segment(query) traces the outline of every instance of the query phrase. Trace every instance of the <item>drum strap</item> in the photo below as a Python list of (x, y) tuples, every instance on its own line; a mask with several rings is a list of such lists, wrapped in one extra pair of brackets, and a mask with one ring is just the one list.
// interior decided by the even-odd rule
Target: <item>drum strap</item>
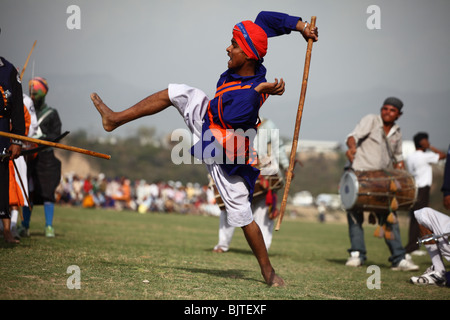
[(389, 158), (390, 156), (394, 169), (397, 162), (394, 156), (394, 154), (391, 147), (389, 140), (387, 138), (386, 134), (383, 129), (383, 137), (385, 141), (387, 149), (389, 156)]

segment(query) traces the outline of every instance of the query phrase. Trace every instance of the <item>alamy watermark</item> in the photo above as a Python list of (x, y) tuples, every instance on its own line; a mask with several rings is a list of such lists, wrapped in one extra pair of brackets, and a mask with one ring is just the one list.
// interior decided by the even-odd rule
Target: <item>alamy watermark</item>
[(66, 285), (68, 289), (81, 289), (81, 271), (78, 265), (72, 265), (67, 268), (66, 273), (71, 275), (67, 278)]
[(373, 275), (369, 276), (366, 282), (367, 288), (370, 290), (377, 289), (381, 289), (381, 271), (379, 266), (373, 265), (371, 265), (367, 267), (366, 273), (369, 273)]
[(71, 15), (67, 18), (66, 23), (66, 25), (69, 30), (80, 30), (81, 28), (81, 10), (79, 6), (75, 5), (71, 5), (67, 7), (66, 13)]
[(366, 24), (367, 28), (370, 30), (381, 29), (381, 10), (379, 6), (377, 5), (369, 5), (371, 6), (367, 7), (366, 13), (371, 14), (367, 19)]
[(279, 129), (250, 129), (246, 130), (238, 129), (217, 130), (213, 129), (206, 130), (202, 135), (202, 141), (205, 146), (203, 147), (198, 138), (192, 136), (189, 130), (185, 129), (177, 129), (172, 132), (171, 137), (171, 142), (179, 142), (172, 148), (171, 155), (171, 159), (174, 164), (199, 164), (203, 163), (210, 164), (214, 163), (219, 164), (245, 164), (254, 161), (258, 161), (260, 170), (262, 175), (270, 175), (277, 174), (279, 170), (279, 160), (280, 152), (285, 152), (284, 149), (280, 149)]

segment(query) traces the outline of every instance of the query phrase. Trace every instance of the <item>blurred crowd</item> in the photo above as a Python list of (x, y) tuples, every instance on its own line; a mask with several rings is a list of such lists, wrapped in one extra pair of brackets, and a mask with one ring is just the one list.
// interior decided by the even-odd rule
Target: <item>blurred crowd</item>
[(149, 182), (144, 179), (133, 181), (125, 177), (108, 178), (102, 172), (97, 176), (93, 176), (81, 177), (76, 174), (67, 174), (63, 175), (60, 183), (56, 190), (56, 203), (63, 205), (79, 206), (86, 208), (100, 208), (120, 210), (129, 210), (136, 211), (140, 213), (155, 212), (172, 212), (220, 216), (220, 211), (218, 207), (215, 203), (215, 196), (213, 190), (207, 185), (202, 185), (198, 183), (188, 183), (184, 185), (179, 181), (166, 181)]

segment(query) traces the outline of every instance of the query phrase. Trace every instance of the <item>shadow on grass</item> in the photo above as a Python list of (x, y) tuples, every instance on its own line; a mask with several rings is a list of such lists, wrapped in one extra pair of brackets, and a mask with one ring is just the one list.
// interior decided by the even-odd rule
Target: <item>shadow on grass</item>
[(18, 246), (25, 247), (30, 247), (30, 240), (35, 239), (47, 239), (51, 240), (53, 239), (60, 238), (60, 239), (64, 238), (64, 234), (59, 233), (55, 233), (55, 237), (47, 237), (46, 238), (45, 233), (44, 231), (42, 232), (33, 232), (28, 236), (21, 237), (19, 240), (20, 242), (16, 244), (12, 243), (8, 243), (2, 238), (0, 238), (0, 248), (5, 249), (10, 249), (14, 248)]
[(20, 242), (19, 244), (12, 243), (9, 243), (5, 241), (3, 240), (5, 239), (1, 239), (0, 242), (0, 248), (3, 249), (13, 249), (18, 246), (20, 246)]
[[(366, 260), (361, 266), (357, 267), (346, 267), (350, 269), (353, 268), (366, 268), (372, 265), (376, 265), (382, 268), (390, 269), (391, 267), (392, 266), (385, 263), (377, 263), (373, 261), (369, 260)], [(347, 258), (343, 259), (326, 259), (326, 261), (336, 264), (344, 266), (347, 261)]]
[(250, 278), (244, 275), (248, 271), (236, 269), (223, 270), (221, 269), (213, 269), (207, 268), (209, 269), (201, 268), (193, 268), (175, 267), (174, 269), (182, 270), (185, 271), (193, 273), (200, 273), (209, 275), (217, 277), (234, 279), (249, 280), (253, 281), (262, 282), (260, 279)]
[(325, 259), (329, 262), (341, 265), (345, 265), (345, 264), (347, 260), (347, 258), (343, 259)]
[[(249, 249), (238, 249), (232, 248), (225, 252), (220, 253), (216, 252), (213, 252), (215, 254), (222, 254), (235, 253), (247, 255), (253, 255), (252, 251)], [(206, 249), (203, 251), (211, 252), (213, 251), (210, 249)]]
[[(232, 248), (225, 252), (221, 253), (213, 252), (215, 254), (223, 254), (234, 253), (238, 254), (247, 255), (253, 256), (254, 255), (250, 248), (248, 249)], [(284, 256), (284, 255), (276, 253), (271, 253), (269, 250), (269, 258), (280, 256)], [(204, 251), (208, 252), (212, 252), (212, 249), (205, 249)]]

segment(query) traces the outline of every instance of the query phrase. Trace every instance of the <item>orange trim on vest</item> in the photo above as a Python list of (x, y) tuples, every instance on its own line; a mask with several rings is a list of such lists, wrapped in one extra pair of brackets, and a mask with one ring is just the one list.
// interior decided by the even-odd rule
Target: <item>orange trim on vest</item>
[[(210, 122), (210, 126), (209, 128), (215, 138), (223, 147), (228, 158), (235, 160), (239, 157), (245, 157), (245, 163), (253, 166), (257, 165), (258, 159), (257, 153), (255, 149), (249, 150), (249, 142), (247, 137), (244, 137), (244, 143), (235, 132), (231, 126), (225, 123), (223, 117), (223, 108), (222, 97), (224, 93), (237, 90), (247, 89), (251, 89), (252, 85), (239, 86), (242, 81), (234, 81), (232, 82), (224, 83), (218, 87), (214, 98), (218, 98), (218, 116), (221, 125), (215, 123), (213, 119), (213, 115), (211, 111), (211, 101), (209, 102), (207, 111)], [(260, 108), (268, 98), (269, 94), (261, 94), (261, 97)], [(237, 142), (241, 142), (235, 145), (234, 141), (235, 137), (237, 137)], [(256, 125), (256, 128), (260, 126), (261, 122)], [(229, 131), (228, 129), (232, 130), (234, 131)]]
[(215, 98), (227, 92), (238, 90), (245, 89), (250, 89), (251, 87), (251, 85), (247, 85), (243, 86), (238, 86), (230, 87), (226, 89), (221, 90), (220, 92), (216, 92)]
[(216, 93), (226, 87), (237, 85), (241, 83), (241, 81), (234, 81), (232, 82), (225, 82), (220, 86), (216, 89)]

